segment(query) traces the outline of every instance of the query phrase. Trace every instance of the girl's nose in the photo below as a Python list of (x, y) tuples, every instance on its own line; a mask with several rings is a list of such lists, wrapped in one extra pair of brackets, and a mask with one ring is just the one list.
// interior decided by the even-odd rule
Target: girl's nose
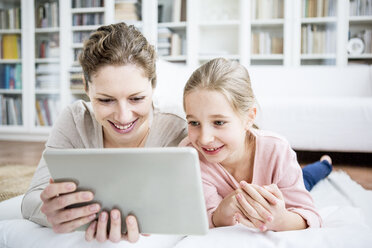
[(206, 145), (214, 141), (214, 137), (212, 132), (207, 128), (202, 128), (199, 139), (199, 142), (204, 145)]

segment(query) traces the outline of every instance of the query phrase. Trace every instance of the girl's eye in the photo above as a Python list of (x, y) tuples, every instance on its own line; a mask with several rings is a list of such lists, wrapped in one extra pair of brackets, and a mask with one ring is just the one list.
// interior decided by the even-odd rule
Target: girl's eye
[(107, 98), (108, 99), (99, 99), (97, 100), (103, 103), (109, 103), (115, 100), (111, 99)]
[(223, 121), (215, 121), (214, 124), (218, 126), (221, 126), (225, 124), (225, 122)]
[(132, 101), (137, 102), (144, 100), (146, 98), (143, 96), (139, 97), (135, 97), (129, 99)]
[(199, 122), (193, 121), (189, 121), (188, 124), (192, 126), (199, 126)]

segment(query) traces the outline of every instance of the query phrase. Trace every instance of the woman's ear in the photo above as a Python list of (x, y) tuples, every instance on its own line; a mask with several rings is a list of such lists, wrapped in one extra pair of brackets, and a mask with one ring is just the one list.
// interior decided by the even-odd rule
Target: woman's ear
[(83, 73), (82, 75), (82, 80), (84, 88), (84, 90), (87, 96), (89, 97), (89, 88), (87, 83), (88, 83), (85, 79), (85, 77)]
[(253, 107), (249, 109), (248, 114), (248, 118), (246, 124), (246, 130), (250, 129), (254, 123), (256, 116), (257, 112), (257, 108), (255, 107)]

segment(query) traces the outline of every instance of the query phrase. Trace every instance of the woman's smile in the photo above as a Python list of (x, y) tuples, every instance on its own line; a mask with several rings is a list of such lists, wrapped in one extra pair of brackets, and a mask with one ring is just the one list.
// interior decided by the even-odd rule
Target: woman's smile
[(139, 118), (138, 118), (132, 122), (128, 123), (129, 124), (122, 125), (116, 124), (110, 121), (107, 121), (110, 123), (114, 130), (115, 131), (122, 134), (131, 132), (134, 129)]

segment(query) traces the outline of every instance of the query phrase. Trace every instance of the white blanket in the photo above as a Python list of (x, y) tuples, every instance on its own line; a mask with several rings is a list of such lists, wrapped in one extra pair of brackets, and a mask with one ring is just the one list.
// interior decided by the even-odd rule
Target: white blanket
[(314, 228), (299, 231), (277, 232), (270, 231), (263, 233), (239, 225), (228, 227), (211, 229), (206, 236), (189, 236), (185, 237), (172, 235), (152, 235), (148, 237), (143, 237), (135, 244), (124, 242), (117, 244), (108, 243), (100, 244), (96, 242), (87, 243), (84, 239), (84, 232), (78, 232), (63, 234), (56, 234), (50, 229), (43, 227), (21, 218), (20, 211), (21, 196), (4, 202), (0, 203), (0, 247), (51, 247), (55, 248), (64, 247), (173, 247), (181, 248), (186, 247), (271, 247), (333, 247), (337, 248), (348, 247), (371, 247), (372, 241), (372, 192), (364, 189), (343, 172), (332, 172), (330, 176), (316, 185), (311, 193), (322, 217), (324, 222), (324, 227), (319, 229)]

